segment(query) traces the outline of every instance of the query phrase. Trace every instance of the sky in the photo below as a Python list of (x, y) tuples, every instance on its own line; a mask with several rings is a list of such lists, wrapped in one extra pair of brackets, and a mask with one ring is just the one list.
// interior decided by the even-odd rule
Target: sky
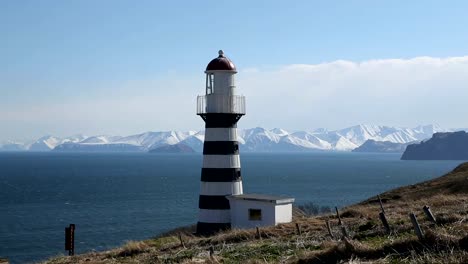
[(358, 124), (370, 124), (414, 127), (420, 124), (437, 124), (446, 128), (468, 127), (466, 100), (468, 96), (468, 66), (467, 1), (226, 1), (98, 1), (78, 0), (64, 1), (2, 0), (0, 6), (0, 141), (30, 139), (46, 135), (67, 136), (80, 133), (87, 135), (126, 135), (150, 131), (175, 130), (202, 130), (205, 124), (196, 114), (196, 96), (204, 93), (205, 78), (204, 69), (220, 48), (237, 66), (238, 91), (247, 97), (247, 114), (239, 123), (240, 128), (261, 126), (268, 128), (280, 127), (291, 130), (310, 130), (321, 127), (336, 129)]

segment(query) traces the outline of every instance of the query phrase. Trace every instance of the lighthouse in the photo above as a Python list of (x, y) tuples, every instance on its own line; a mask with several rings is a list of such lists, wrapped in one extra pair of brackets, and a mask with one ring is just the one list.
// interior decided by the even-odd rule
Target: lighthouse
[(201, 172), (201, 179), (199, 201), (199, 211), (197, 227), (197, 234), (212, 234), (231, 227), (231, 220), (230, 203), (227, 197), (230, 196), (243, 194), (239, 148), (237, 137), (237, 122), (245, 113), (245, 97), (236, 94), (235, 78), (236, 68), (232, 61), (225, 56), (221, 49), (218, 57), (210, 61), (205, 70), (206, 78), (206, 89), (205, 94), (197, 97), (197, 114), (205, 121), (205, 137), (203, 147), (203, 162)]

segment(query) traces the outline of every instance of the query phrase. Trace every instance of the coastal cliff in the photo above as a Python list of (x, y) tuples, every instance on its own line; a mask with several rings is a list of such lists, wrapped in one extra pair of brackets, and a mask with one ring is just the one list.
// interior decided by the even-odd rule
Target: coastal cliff
[(437, 133), (434, 134), (431, 139), (422, 142), (418, 144), (414, 144), (407, 146), (406, 150), (401, 157), (402, 160), (468, 160), (468, 134), (464, 131), (458, 131), (460, 132)]

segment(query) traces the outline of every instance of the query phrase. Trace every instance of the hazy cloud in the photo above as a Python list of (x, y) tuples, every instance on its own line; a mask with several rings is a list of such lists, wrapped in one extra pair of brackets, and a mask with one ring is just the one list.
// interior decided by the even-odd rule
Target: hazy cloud
[(278, 126), (302, 129), (320, 126), (334, 128), (360, 123), (369, 123), (410, 126), (422, 123), (438, 123), (444, 126), (468, 126), (468, 122), (462, 117), (467, 115), (466, 99), (468, 95), (468, 57), (441, 58), (421, 57), (409, 59), (387, 59), (356, 62), (342, 60), (312, 65), (289, 65), (270, 71), (250, 71), (242, 74), (240, 88), (248, 96), (250, 120), (268, 126)]
[[(468, 56), (444, 58), (420, 57), (409, 59), (383, 59), (358, 62), (341, 60), (317, 64), (297, 64), (265, 69), (252, 67), (238, 72), (238, 91), (247, 96), (247, 115), (241, 120), (240, 127), (264, 126), (269, 127), (282, 127), (292, 129), (310, 129), (318, 127), (337, 128), (360, 123), (384, 124), (406, 126), (430, 123), (437, 123), (444, 127), (468, 127), (468, 122), (465, 117), (468, 116)], [(0, 139), (15, 137), (34, 136), (45, 133), (64, 135), (79, 132), (90, 134), (106, 133), (125, 134), (151, 130), (192, 129), (203, 129), (203, 122), (195, 114), (196, 95), (204, 92), (204, 75), (182, 76), (172, 73), (170, 78), (126, 83), (126, 87), (119, 87), (118, 93), (86, 98), (70, 98), (62, 102), (21, 105), (8, 105), (0, 106), (0, 120), (3, 130), (0, 135)]]

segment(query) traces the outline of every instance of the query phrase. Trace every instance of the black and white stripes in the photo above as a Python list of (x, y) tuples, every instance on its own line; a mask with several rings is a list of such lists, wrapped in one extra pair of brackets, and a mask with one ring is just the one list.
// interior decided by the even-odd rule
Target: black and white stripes
[(226, 195), (235, 195), (243, 193), (241, 177), (241, 170), (239, 154), (239, 145), (237, 141), (237, 122), (241, 116), (240, 114), (207, 113), (201, 115), (206, 124), (205, 139), (203, 151), (203, 164), (201, 172), (201, 183), (199, 201), (199, 221), (197, 225), (197, 233), (202, 234), (211, 234), (221, 230), (230, 228), (231, 219), (229, 202)]
[(197, 97), (197, 114), (201, 116), (205, 122), (205, 138), (203, 152), (203, 160), (199, 201), (199, 220), (197, 224), (197, 233), (205, 235), (212, 234), (231, 227), (231, 214), (229, 201), (226, 196), (243, 194), (239, 153), (239, 145), (237, 139), (237, 122), (245, 113), (245, 98), (241, 95), (236, 95), (235, 76), (237, 72), (234, 64), (225, 55), (220, 49), (219, 56), (211, 61), (206, 68), (206, 94)]

